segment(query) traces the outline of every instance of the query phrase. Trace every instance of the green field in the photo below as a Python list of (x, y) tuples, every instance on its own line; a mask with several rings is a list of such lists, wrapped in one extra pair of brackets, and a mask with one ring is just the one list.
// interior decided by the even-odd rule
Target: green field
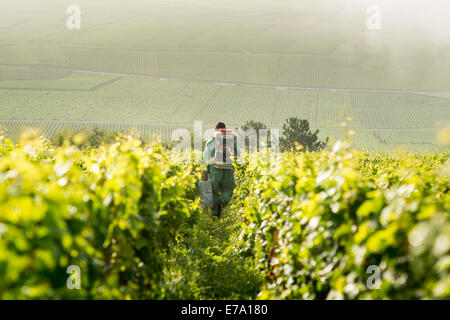
[[(359, 1), (351, 5), (343, 1), (292, 1), (153, 0), (149, 1), (130, 0), (125, 4), (119, 1), (78, 1), (82, 14), (81, 30), (67, 30), (66, 25), (68, 1), (47, 0), (36, 3), (29, 0), (20, 0), (0, 7), (0, 128), (15, 139), (26, 126), (38, 127), (48, 137), (65, 127), (76, 129), (97, 126), (110, 130), (137, 129), (146, 138), (153, 132), (169, 140), (173, 128), (192, 126), (195, 120), (203, 121), (205, 128), (220, 119), (236, 127), (249, 120), (259, 120), (273, 128), (280, 127), (286, 118), (294, 116), (308, 119), (313, 127), (321, 129), (321, 134), (339, 138), (342, 134), (340, 124), (345, 117), (352, 117), (350, 125), (356, 132), (355, 147), (386, 151), (400, 147), (413, 150), (446, 148), (436, 144), (436, 133), (450, 122), (450, 42), (446, 32), (434, 32), (431, 38), (428, 29), (419, 27), (409, 20), (397, 23), (399, 11), (382, 1)], [(367, 6), (378, 2), (383, 10), (383, 28), (377, 31), (370, 31), (365, 28)], [(436, 20), (433, 26), (437, 29), (442, 21)]]

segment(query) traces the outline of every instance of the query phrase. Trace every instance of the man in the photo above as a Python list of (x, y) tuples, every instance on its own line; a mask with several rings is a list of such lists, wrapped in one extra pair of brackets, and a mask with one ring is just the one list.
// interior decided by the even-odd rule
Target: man
[(203, 155), (203, 159), (205, 166), (203, 173), (203, 180), (207, 181), (208, 177), (212, 184), (213, 194), (213, 216), (220, 218), (222, 209), (230, 202), (235, 185), (233, 161), (236, 160), (240, 153), (236, 135), (232, 130), (228, 130), (223, 122), (217, 122), (215, 125), (215, 131), (214, 138), (207, 141)]

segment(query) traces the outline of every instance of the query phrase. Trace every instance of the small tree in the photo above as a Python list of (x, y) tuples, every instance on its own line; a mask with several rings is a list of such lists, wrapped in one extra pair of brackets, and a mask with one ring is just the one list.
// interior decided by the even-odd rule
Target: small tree
[(299, 145), (302, 145), (304, 151), (319, 151), (323, 149), (328, 142), (328, 136), (325, 141), (320, 141), (318, 138), (319, 129), (313, 132), (312, 133), (308, 120), (296, 118), (289, 118), (283, 126), (283, 133), (280, 139), (280, 147), (282, 151), (294, 149)]
[(64, 145), (65, 141), (71, 144), (75, 144), (74, 139), (74, 138), (79, 132), (70, 129), (66, 127), (65, 128), (57, 133), (51, 140), (52, 145), (57, 146), (59, 147)]
[[(251, 120), (246, 122), (242, 127), (241, 125), (241, 130), (246, 131), (250, 129), (251, 129), (255, 130), (256, 134), (257, 147), (257, 151), (260, 151), (260, 130), (267, 130), (267, 136), (270, 137), (270, 128), (269, 131), (264, 123), (257, 121)], [(249, 137), (245, 137), (245, 142), (247, 150), (245, 151), (249, 151)], [(270, 138), (269, 138), (267, 142), (267, 147), (270, 147)]]
[(109, 132), (105, 130), (101, 129), (97, 127), (94, 127), (92, 131), (90, 132), (87, 140), (90, 147), (97, 148), (103, 143), (108, 144), (110, 144), (114, 142), (117, 135), (117, 133)]

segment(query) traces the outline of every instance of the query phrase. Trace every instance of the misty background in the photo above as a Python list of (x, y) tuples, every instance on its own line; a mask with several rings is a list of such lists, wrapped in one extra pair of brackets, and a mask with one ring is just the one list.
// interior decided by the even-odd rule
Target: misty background
[[(121, 123), (129, 125), (141, 123), (145, 132), (156, 131), (167, 139), (173, 127), (190, 126), (197, 120), (209, 126), (219, 118), (237, 127), (250, 120), (260, 121), (271, 127), (281, 127), (286, 118), (295, 116), (307, 120), (325, 136), (342, 136), (339, 126), (344, 115), (353, 118), (351, 126), (358, 132), (357, 146), (381, 148), (400, 145), (421, 147), (434, 145), (436, 133), (450, 122), (450, 2), (442, 0), (272, 0), (87, 0), (17, 0), (0, 3), (0, 128), (15, 137), (27, 126), (37, 126), (49, 136), (67, 125), (75, 129), (95, 122), (103, 128), (117, 129)], [(66, 9), (71, 5), (79, 6), (81, 11), (81, 30), (69, 30), (66, 23), (70, 16)], [(371, 16), (367, 9), (374, 6), (380, 9), (380, 30), (369, 30), (366, 23)]]

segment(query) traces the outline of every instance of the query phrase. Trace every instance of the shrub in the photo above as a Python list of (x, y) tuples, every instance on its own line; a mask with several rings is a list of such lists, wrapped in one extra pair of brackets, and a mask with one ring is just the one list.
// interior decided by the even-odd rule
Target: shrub
[[(442, 168), (448, 164), (448, 154), (419, 157), (400, 154), (394, 155), (363, 155), (349, 150), (345, 143), (337, 143), (331, 152), (315, 153), (285, 154), (279, 167), (269, 174), (263, 174), (265, 164), (245, 169), (251, 178), (237, 194), (242, 191), (240, 209), (246, 221), (241, 237), (244, 249), (253, 251), (265, 276), (265, 280), (260, 298), (295, 299), (401, 299), (450, 298), (449, 266), (450, 252), (450, 210), (449, 177)], [(375, 271), (380, 271), (380, 277), (377, 281)]]
[[(158, 145), (142, 146), (141, 141), (128, 137), (122, 137), (114, 144), (84, 151), (72, 146), (55, 149), (43, 139), (35, 138), (22, 141), (9, 153), (2, 152), (0, 156), (0, 271), (2, 278), (0, 285), (0, 299), (117, 298), (158, 298), (163, 296), (163, 258), (180, 225), (197, 206), (196, 202), (186, 198), (186, 191), (194, 188), (195, 178), (190, 165), (171, 161)], [(68, 278), (67, 267), (75, 264), (81, 269), (81, 290), (69, 290), (65, 284)]]

